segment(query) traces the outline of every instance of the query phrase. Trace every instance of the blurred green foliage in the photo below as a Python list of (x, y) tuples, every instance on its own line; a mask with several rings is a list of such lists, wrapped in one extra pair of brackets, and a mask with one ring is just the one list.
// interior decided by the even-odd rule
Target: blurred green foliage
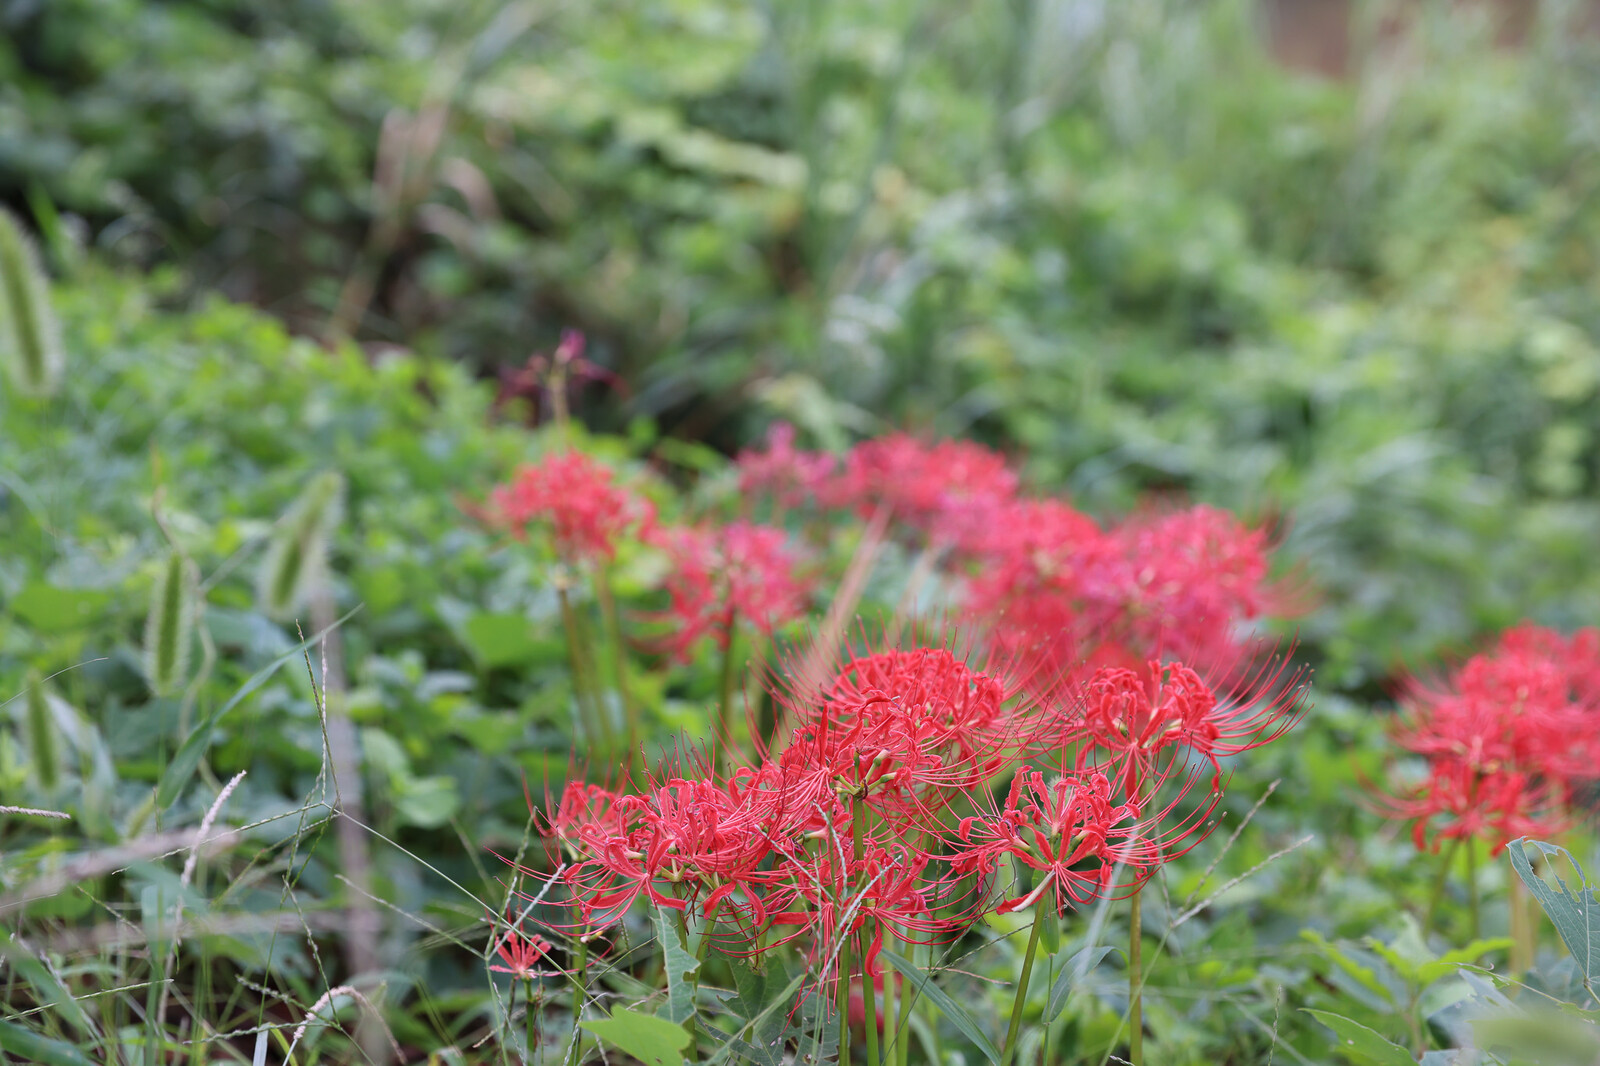
[[(64, 0), (0, 12), (0, 190), (65, 238), (76, 226), (114, 256), (180, 264), (189, 283), (264, 304), (300, 331), (343, 331), (488, 368), (515, 364), (574, 325), (626, 388), (590, 388), (585, 414), (606, 427), (646, 413), (669, 433), (732, 448), (779, 414), (828, 444), (889, 423), (977, 436), (1021, 452), (1040, 485), (1067, 484), (1090, 509), (1128, 508), (1140, 493), (1168, 489), (1286, 519), (1290, 551), (1327, 607), (1304, 625), (1331, 682), (1358, 688), (1527, 613), (1561, 625), (1591, 619), (1600, 589), (1587, 562), (1600, 530), (1595, 504), (1600, 312), (1600, 69), (1595, 38), (1574, 32), (1577, 5), (1548, 2), (1522, 50), (1495, 50), (1483, 10), (1416, 4), (1408, 33), (1375, 41), (1348, 82), (1323, 82), (1281, 70), (1263, 52), (1253, 3), (1222, 2), (805, 3), (680, 0), (667, 4), (407, 3)], [(1387, 7), (1368, 4), (1356, 32), (1376, 32)]]
[[(148, 797), (186, 727), (297, 642), (255, 606), (254, 569), (273, 522), (320, 471), (348, 479), (345, 519), (329, 544), (338, 610), (364, 605), (342, 630), (376, 827), (466, 884), (490, 886), (477, 846), (522, 838), (522, 773), (538, 784), (567, 767), (569, 686), (549, 576), (462, 514), (539, 441), (490, 413), (490, 376), (577, 327), (622, 385), (589, 384), (577, 407), (609, 459), (704, 470), (780, 416), (824, 447), (891, 426), (977, 437), (1015, 453), (1032, 482), (1107, 514), (1172, 491), (1277, 520), (1312, 609), (1298, 624), (1305, 654), (1320, 664), (1318, 711), (1300, 734), (1240, 774), (1233, 816), (1274, 776), (1286, 782), (1215, 878), (1245, 870), (1312, 830), (1317, 842), (1270, 866), (1176, 935), (1150, 1010), (1171, 1062), (1264, 1061), (1271, 1035), (1323, 1062), (1329, 1040), (1291, 1005), (1324, 1009), (1399, 1041), (1461, 1025), (1447, 1010), (1483, 989), (1454, 973), (1438, 985), (1409, 980), (1382, 949), (1425, 967), (1435, 952), (1395, 912), (1426, 897), (1430, 873), (1348, 795), (1384, 770), (1382, 723), (1369, 711), (1393, 679), (1524, 615), (1569, 628), (1600, 616), (1600, 402), (1600, 44), (1569, 29), (1578, 5), (1548, 2), (1523, 49), (1495, 50), (1485, 18), (1424, 3), (1406, 35), (1375, 39), (1383, 5), (1364, 7), (1365, 61), (1347, 82), (1312, 80), (1271, 63), (1244, 0), (602, 2), (0, 0), (0, 196), (41, 230), (64, 330), (67, 376), (56, 401), (0, 395), (0, 696), (55, 673), (47, 697), (11, 700), (0, 739), (0, 801), (70, 808), (81, 845), (119, 841), (155, 824)], [(250, 768), (234, 821), (281, 815), (321, 770), (322, 739), (310, 681), (291, 663), (220, 725), (204, 773)], [(198, 692), (151, 696), (139, 663), (146, 611), (175, 546), (198, 567), (216, 664)], [(396, 906), (456, 930), (482, 919), (401, 853), (379, 849), (376, 889)], [(211, 945), (249, 975), (271, 967), (304, 1005), (322, 991), (302, 950), (239, 934)], [(716, 667), (699, 663), (644, 694), (661, 730), (699, 726)], [(1120, 1011), (1113, 972), (1060, 1017), (1056, 1036), (1109, 1050)], [(395, 982), (395, 997), (469, 985), (442, 951)], [(19, 832), (11, 869), (47, 870), (66, 840)], [(300, 883), (313, 898), (340, 898), (332, 852), (313, 847)], [(31, 907), (41, 923), (95, 914), (89, 890)], [(57, 727), (51, 767), (30, 766), (30, 707)], [(262, 881), (228, 896), (238, 910), (280, 908), (277, 885)], [(1365, 996), (1340, 959), (1390, 959)], [(206, 801), (187, 794), (161, 824), (194, 824)], [(393, 1023), (422, 1044), (437, 1027), (422, 1011)], [(905, 560), (891, 559), (874, 592), (893, 603)], [(251, 831), (263, 848), (297, 832), (279, 820)], [(131, 899), (161, 873), (143, 865), (126, 875)], [(465, 991), (441, 1013), (489, 1010)]]

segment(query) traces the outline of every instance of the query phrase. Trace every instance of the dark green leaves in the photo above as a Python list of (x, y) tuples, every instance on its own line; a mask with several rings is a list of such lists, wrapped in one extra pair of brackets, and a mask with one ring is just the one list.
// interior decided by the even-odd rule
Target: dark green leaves
[[(1548, 915), (1577, 963), (1590, 990), (1600, 989), (1600, 893), (1589, 881), (1575, 859), (1566, 849), (1552, 844), (1523, 838), (1507, 844), (1507, 853), (1514, 870)], [(1529, 848), (1535, 849), (1549, 864), (1556, 881), (1555, 887), (1533, 870), (1529, 855)], [(1570, 867), (1576, 881), (1575, 888), (1569, 886), (1557, 857)]]

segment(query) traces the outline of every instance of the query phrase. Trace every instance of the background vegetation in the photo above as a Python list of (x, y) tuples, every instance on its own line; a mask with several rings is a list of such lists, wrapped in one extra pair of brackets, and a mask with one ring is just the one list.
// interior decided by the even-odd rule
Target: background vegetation
[[(301, 638), (256, 605), (254, 571), (272, 525), (319, 471), (339, 470), (349, 490), (329, 551), (343, 655), (375, 831), (368, 889), (418, 922), (383, 911), (383, 1012), (405, 1049), (464, 1046), (495, 1028), (500, 1002), (458, 937), (482, 949), (481, 911), (450, 879), (488, 899), (501, 871), (484, 846), (515, 849), (527, 819), (521, 779), (558, 781), (569, 763), (568, 694), (553, 592), (529, 557), (481, 530), (462, 510), (541, 445), (537, 394), (509, 402), (513, 369), (575, 327), (601, 369), (575, 399), (596, 450), (689, 493), (685, 507), (722, 506), (726, 455), (781, 416), (823, 448), (890, 427), (977, 438), (1014, 453), (1031, 481), (1108, 515), (1169, 491), (1282, 521), (1283, 557), (1314, 607), (1298, 623), (1302, 655), (1318, 667), (1317, 710), (1300, 736), (1245, 772), (1244, 804), (1278, 776), (1283, 784), (1221, 868), (1238, 873), (1309, 831), (1315, 842), (1255, 876), (1179, 937), (1150, 999), (1164, 1062), (1327, 1061), (1328, 1032), (1293, 1007), (1328, 1006), (1401, 1037), (1418, 1002), (1398, 976), (1381, 996), (1299, 937), (1410, 936), (1394, 916), (1432, 887), (1412, 848), (1351, 799), (1358, 773), (1381, 773), (1383, 716), (1395, 681), (1522, 617), (1570, 628), (1599, 616), (1600, 50), (1578, 7), (1548, 1), (1521, 49), (1497, 49), (1482, 9), (1417, 3), (1394, 33), (1382, 4), (1358, 9), (1359, 67), (1347, 81), (1314, 80), (1276, 66), (1262, 49), (1254, 4), (1152, 0), (598, 3), (57, 0), (0, 6), (0, 197), (39, 232), (64, 333), (65, 387), (49, 401), (0, 391), (0, 694), (0, 802), (70, 810), (71, 826), (5, 822), (4, 891), (63, 876), (76, 887), (1, 913), (75, 990), (148, 982), (93, 1016), (28, 1015), (27, 1026), (107, 1050), (138, 1031), (163, 961), (135, 932), (181, 897), (191, 916), (295, 918), (288, 933), (215, 931), (182, 963), (197, 1010), (219, 1033), (302, 1017), (342, 970), (299, 935), (352, 896), (333, 836), (303, 805), (324, 786), (321, 727), (307, 671), (285, 666), (226, 711), (195, 786), (161, 804), (152, 795), (181, 741)], [(174, 546), (194, 562), (209, 602), (202, 625), (216, 663), (192, 689), (154, 698), (138, 663), (150, 597)], [(191, 881), (154, 853), (115, 867), (81, 866), (95, 850), (200, 821), (225, 779), (250, 770), (225, 809), (242, 840)], [(715, 665), (664, 672), (649, 701), (659, 733), (702, 730)], [(49, 682), (59, 776), (41, 775), (28, 678)], [(1071, 1006), (1078, 1033), (1116, 1021), (1112, 990)], [(8, 987), (47, 1003), (52, 985), (12, 963)], [(873, 594), (893, 602), (902, 560), (890, 559)], [(330, 1033), (311, 1052), (338, 1060), (351, 1045)]]

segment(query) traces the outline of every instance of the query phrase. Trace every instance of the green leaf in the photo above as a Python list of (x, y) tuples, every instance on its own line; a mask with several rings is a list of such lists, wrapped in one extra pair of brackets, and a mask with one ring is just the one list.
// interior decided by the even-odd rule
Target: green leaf
[(1489, 952), (1509, 950), (1514, 942), (1509, 938), (1486, 938), (1476, 940), (1461, 948), (1452, 950), (1441, 956), (1437, 960), (1423, 964), (1417, 970), (1419, 983), (1425, 986), (1444, 977), (1455, 975), (1462, 965), (1470, 964)]
[[(702, 1066), (715, 1066), (736, 1052), (748, 1056), (752, 1046), (738, 1037), (748, 1033), (759, 1032), (775, 1018), (781, 1023), (787, 1021), (787, 1009), (802, 986), (808, 974), (803, 969), (779, 991), (770, 995), (767, 1003), (755, 1017), (746, 1019), (746, 1024), (737, 1031), (735, 1039), (729, 1041), (706, 1061)], [(811, 1007), (827, 1011), (826, 997), (815, 997), (808, 1001)], [(768, 993), (776, 982), (774, 971), (768, 971)], [(823, 1026), (818, 1028), (831, 1028), (836, 1035), (836, 1027)], [(780, 1010), (784, 1011), (783, 1015), (777, 1014)]]
[(484, 612), (471, 615), (464, 625), (463, 634), (469, 650), (482, 667), (495, 668), (522, 664), (534, 658), (539, 647), (528, 619), (521, 614)]
[(41, 580), (30, 581), (10, 602), (11, 612), (41, 633), (63, 633), (82, 628), (95, 620), (111, 601), (110, 593), (101, 590), (57, 587)]
[(1301, 932), (1301, 937), (1316, 946), (1328, 959), (1336, 964), (1363, 987), (1372, 992), (1391, 1005), (1395, 1005), (1394, 995), (1386, 986), (1379, 981), (1374, 971), (1353, 958), (1338, 946), (1327, 940), (1318, 932), (1308, 929)]
[(44, 1066), (94, 1066), (93, 1061), (74, 1046), (65, 1042), (48, 1038), (11, 1021), (0, 1021), (0, 1050), (19, 1057), (22, 1061), (40, 1064)]
[(691, 1038), (683, 1027), (660, 1017), (624, 1008), (614, 1008), (610, 1019), (582, 1022), (581, 1027), (593, 1033), (600, 1039), (639, 1060), (647, 1066), (683, 1066), (683, 1054)]
[[(1600, 894), (1588, 881), (1581, 867), (1566, 849), (1548, 843), (1522, 838), (1508, 843), (1507, 852), (1513, 868), (1554, 924), (1592, 989), (1600, 988)], [(1577, 875), (1577, 891), (1573, 891), (1560, 875), (1556, 874), (1557, 887), (1553, 888), (1543, 877), (1533, 871), (1526, 849), (1529, 844), (1548, 858), (1559, 855), (1565, 858)]]
[(668, 999), (664, 1009), (665, 1016), (672, 1022), (682, 1024), (695, 1014), (695, 987), (688, 979), (699, 967), (699, 962), (687, 949), (680, 935), (676, 922), (665, 907), (657, 906), (655, 913), (655, 922), (658, 939), (662, 946), (668, 989)]
[(163, 773), (156, 794), (157, 809), (164, 810), (174, 803), (195, 772), (210, 742), (213, 729), (225, 715), (265, 683), (284, 665), (324, 638), (327, 634), (353, 616), (361, 608), (357, 607), (324, 629), (283, 654), (253, 675), (232, 697), (196, 727), (176, 752)]
[(748, 960), (741, 957), (729, 957), (728, 963), (735, 982), (736, 994), (733, 1005), (744, 1024), (740, 1028), (741, 1055), (763, 1066), (781, 1066), (784, 1057), (783, 1036), (786, 1026), (786, 1016), (769, 1008), (788, 999), (782, 994), (790, 982), (787, 972), (779, 958), (769, 958), (764, 972), (758, 972)]
[(1375, 1031), (1355, 1021), (1330, 1012), (1302, 1008), (1306, 1012), (1334, 1031), (1340, 1037), (1338, 1049), (1346, 1056), (1362, 1063), (1371, 1063), (1377, 1066), (1416, 1066), (1416, 1061), (1406, 1049), (1390, 1041)]
[(1060, 972), (1050, 992), (1045, 1013), (1039, 1024), (1047, 1024), (1055, 1019), (1065, 1007), (1080, 970), (1085, 974), (1097, 967), (1115, 948), (1105, 945), (1083, 948), (1072, 955), (1070, 959), (1060, 966)]
[(944, 1013), (957, 1028), (973, 1042), (991, 1063), (999, 1064), (1000, 1053), (991, 1040), (985, 1035), (975, 1019), (933, 981), (932, 977), (909, 961), (885, 949), (879, 957), (888, 962)]

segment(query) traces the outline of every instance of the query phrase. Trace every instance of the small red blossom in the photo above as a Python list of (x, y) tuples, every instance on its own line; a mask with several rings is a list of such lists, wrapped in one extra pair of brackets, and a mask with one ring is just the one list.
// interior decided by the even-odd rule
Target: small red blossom
[(523, 937), (513, 930), (509, 929), (496, 940), (496, 952), (503, 964), (490, 964), (489, 969), (494, 972), (505, 973), (519, 979), (527, 979), (549, 976), (558, 976), (556, 972), (540, 971), (534, 968), (547, 958), (552, 946), (548, 941), (539, 936)]
[(654, 518), (654, 510), (646, 500), (613, 483), (613, 473), (609, 468), (580, 452), (562, 452), (522, 467), (510, 484), (497, 488), (490, 497), (490, 513), (520, 538), (532, 522), (547, 523), (558, 551), (570, 561), (608, 560), (614, 556), (616, 541), (629, 530), (649, 528)]
[(1486, 772), (1462, 760), (1447, 758), (1431, 762), (1428, 779), (1406, 795), (1384, 799), (1382, 806), (1391, 817), (1413, 821), (1413, 839), (1419, 851), (1427, 847), (1427, 837), (1433, 837), (1432, 850), (1437, 851), (1442, 840), (1483, 839), (1496, 852), (1508, 842), (1524, 835), (1546, 840), (1560, 832), (1566, 823), (1560, 812), (1561, 799), (1556, 789), (1526, 773), (1503, 770)]
[(808, 607), (809, 584), (800, 574), (799, 561), (787, 546), (787, 535), (780, 529), (737, 521), (721, 527), (662, 527), (650, 539), (667, 554), (670, 566), (665, 586), (672, 602), (665, 616), (673, 630), (663, 644), (681, 659), (688, 660), (694, 644), (707, 634), (726, 650), (735, 620), (744, 621), (766, 636), (802, 615)]

